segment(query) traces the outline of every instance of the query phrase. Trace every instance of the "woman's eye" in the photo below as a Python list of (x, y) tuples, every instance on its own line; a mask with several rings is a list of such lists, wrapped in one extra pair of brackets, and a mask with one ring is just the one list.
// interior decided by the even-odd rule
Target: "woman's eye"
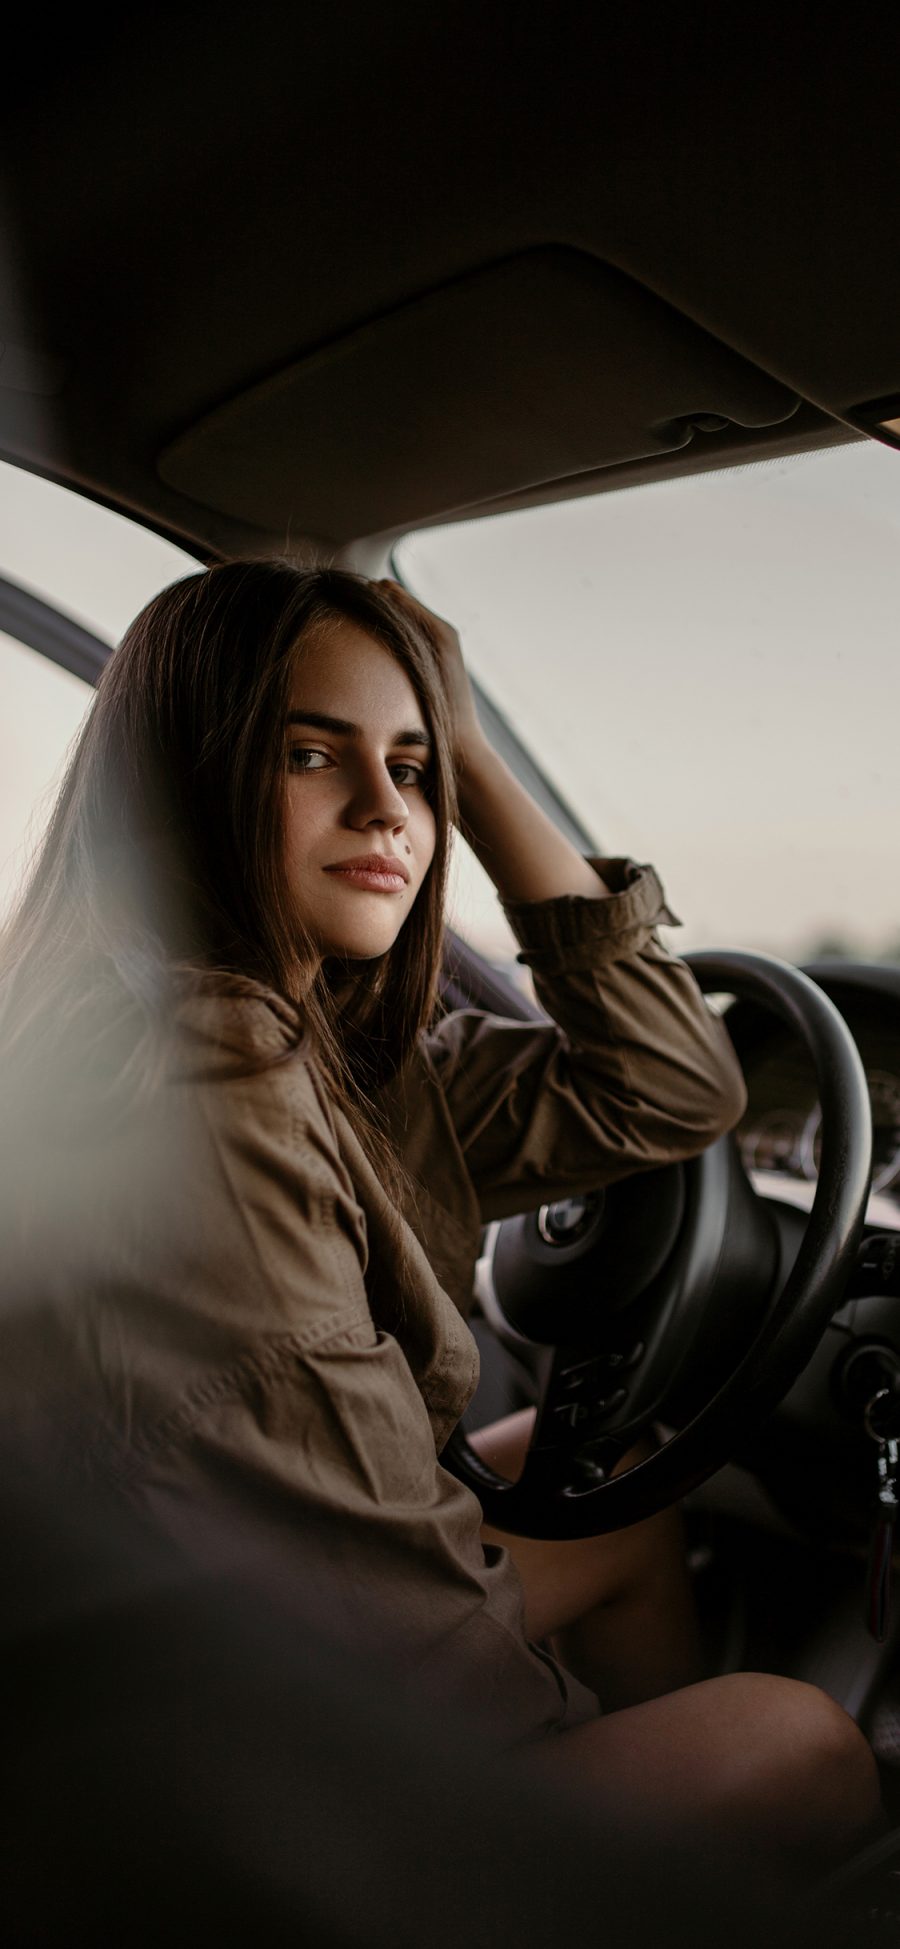
[(396, 785), (401, 788), (424, 787), (426, 780), (426, 774), (421, 766), (402, 762), (391, 767), (391, 775)]
[(290, 747), (289, 758), (289, 768), (296, 772), (312, 772), (324, 769), (330, 761), (327, 754), (322, 751), (297, 745)]

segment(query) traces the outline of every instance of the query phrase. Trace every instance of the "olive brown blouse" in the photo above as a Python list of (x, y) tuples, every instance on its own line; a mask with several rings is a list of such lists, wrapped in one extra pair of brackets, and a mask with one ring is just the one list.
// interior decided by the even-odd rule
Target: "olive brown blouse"
[(425, 1037), (383, 1104), (414, 1191), (410, 1209), (398, 1211), (304, 1051), (248, 1077), (235, 1072), (250, 1009), (259, 1046), (277, 1055), (285, 1032), (265, 1003), (203, 999), (184, 1005), (179, 1062), (156, 1100), (110, 1130), (100, 1159), (66, 1152), (37, 1225), (12, 1227), (12, 1274), (2, 1333), (8, 1400), (64, 1465), (100, 1478), (200, 1564), (222, 1552), (296, 1595), (338, 1637), (391, 1645), (396, 1673), (474, 1711), (500, 1745), (536, 1737), (596, 1712), (596, 1700), (524, 1635), (521, 1587), (507, 1552), (482, 1547), (477, 1499), (440, 1465), (441, 1450), (477, 1385), (477, 1349), (465, 1321), (483, 1224), (699, 1151), (735, 1122), (743, 1110), (743, 1083), (727, 1036), (685, 967), (657, 940), (656, 923), (673, 921), (654, 870), (624, 861), (595, 861), (612, 893), (596, 900), (570, 896), (506, 909), (550, 1022), (509, 1022), (471, 1009), (445, 1016)]

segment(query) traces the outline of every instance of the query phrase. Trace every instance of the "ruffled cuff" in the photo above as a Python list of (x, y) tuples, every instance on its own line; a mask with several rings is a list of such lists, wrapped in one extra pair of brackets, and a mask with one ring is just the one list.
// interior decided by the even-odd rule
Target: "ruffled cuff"
[(663, 888), (654, 867), (624, 858), (589, 858), (588, 862), (611, 890), (608, 898), (567, 895), (544, 901), (504, 903), (504, 910), (522, 949), (517, 960), (545, 973), (591, 967), (625, 958), (644, 949), (658, 924), (677, 926), (682, 924), (666, 903)]

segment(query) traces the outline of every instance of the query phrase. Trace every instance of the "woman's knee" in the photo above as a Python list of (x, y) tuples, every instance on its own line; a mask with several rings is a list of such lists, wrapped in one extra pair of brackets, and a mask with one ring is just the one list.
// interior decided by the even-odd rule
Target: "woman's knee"
[(852, 1852), (875, 1824), (879, 1810), (877, 1771), (867, 1743), (847, 1715), (816, 1687), (766, 1674), (743, 1673), (707, 1680), (576, 1727), (544, 1745), (536, 1763), (578, 1782), (614, 1809), (616, 1818), (692, 1846), (702, 1834), (705, 1846), (758, 1854), (768, 1868), (807, 1873)]
[(877, 1766), (867, 1741), (845, 1711), (817, 1687), (804, 1682), (753, 1672), (730, 1675), (715, 1682), (721, 1689), (720, 1704), (726, 1723), (731, 1718), (738, 1779), (742, 1757), (755, 1777), (755, 1789), (774, 1825), (783, 1820), (785, 1836), (794, 1835), (797, 1847), (847, 1847), (876, 1820), (880, 1804)]

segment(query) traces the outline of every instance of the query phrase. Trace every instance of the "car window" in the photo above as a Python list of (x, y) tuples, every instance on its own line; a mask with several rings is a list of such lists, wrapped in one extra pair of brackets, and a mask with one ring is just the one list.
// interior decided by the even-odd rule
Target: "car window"
[[(199, 567), (193, 557), (145, 528), (49, 481), (0, 462), (0, 579), (32, 594), (112, 647), (139, 609), (165, 585)], [(8, 910), (35, 846), (39, 843), (68, 752), (93, 695), (92, 686), (9, 633), (0, 632), (0, 916)]]
[[(804, 456), (667, 482), (419, 532), (402, 541), (394, 556), (399, 574), (422, 600), (460, 626), (470, 669), (603, 850), (656, 861), (683, 926), (670, 941), (684, 947), (741, 945), (799, 960), (827, 952), (900, 959), (900, 887), (896, 843), (900, 802), (894, 728), (900, 719), (896, 570), (900, 532), (900, 456), (878, 444), (863, 442)], [(473, 895), (470, 928), (489, 952), (502, 953), (493, 919), (483, 919)]]
[(0, 633), (0, 688), (4, 704), (0, 720), (0, 915), (8, 908), (43, 829), (66, 752), (73, 739), (92, 695), (91, 686), (6, 634)]
[(66, 488), (0, 462), (0, 575), (27, 589), (82, 624), (110, 644), (115, 643), (142, 606), (164, 586), (199, 566), (196, 558), (140, 524)]

